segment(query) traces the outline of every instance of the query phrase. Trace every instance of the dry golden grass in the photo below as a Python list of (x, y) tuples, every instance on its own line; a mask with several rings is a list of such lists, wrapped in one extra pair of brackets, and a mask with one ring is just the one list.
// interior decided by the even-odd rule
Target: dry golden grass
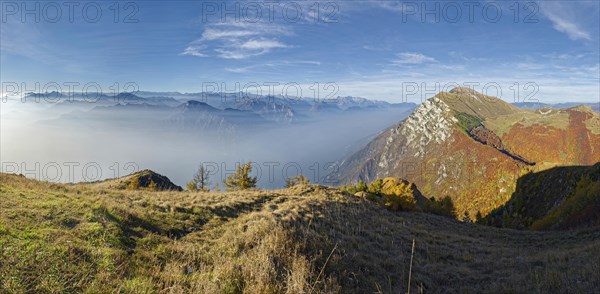
[(489, 293), (508, 292), (521, 293), (600, 292), (600, 230), (561, 232), (535, 232), (500, 229), (459, 222), (447, 218), (416, 212), (394, 212), (336, 189), (313, 185), (297, 186), (287, 190), (209, 193), (129, 191), (107, 189), (90, 185), (64, 185), (39, 182), (11, 175), (1, 174), (0, 182), (0, 292), (13, 293), (101, 292), (146, 293), (406, 293), (412, 239), (416, 240), (411, 283), (411, 293)]

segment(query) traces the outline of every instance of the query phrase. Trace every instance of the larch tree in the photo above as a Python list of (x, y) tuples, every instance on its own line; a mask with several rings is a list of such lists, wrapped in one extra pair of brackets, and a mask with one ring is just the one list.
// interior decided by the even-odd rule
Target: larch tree
[(209, 185), (210, 185), (209, 178), (209, 172), (202, 163), (198, 169), (196, 173), (194, 175), (191, 181), (186, 184), (187, 189), (191, 191), (208, 191), (210, 190)]

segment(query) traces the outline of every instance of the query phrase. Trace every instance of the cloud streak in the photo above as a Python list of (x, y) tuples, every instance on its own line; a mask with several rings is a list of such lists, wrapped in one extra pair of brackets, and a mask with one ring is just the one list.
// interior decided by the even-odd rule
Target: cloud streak
[(202, 46), (187, 46), (189, 47), (185, 48), (181, 55), (188, 55), (198, 57), (206, 57), (208, 56), (200, 51), (206, 47)]
[(553, 28), (558, 31), (564, 33), (572, 40), (585, 40), (590, 41), (591, 39), (590, 33), (581, 27), (581, 25), (577, 23), (577, 19), (573, 10), (572, 4), (566, 5), (563, 3), (556, 1), (552, 1), (548, 2), (544, 1), (540, 1), (539, 4), (541, 12), (553, 23)]
[(284, 49), (294, 47), (282, 41), (282, 37), (293, 35), (289, 28), (275, 23), (229, 22), (208, 24), (204, 29), (200, 38), (192, 42), (181, 54), (202, 57), (207, 57), (214, 56), (225, 59), (233, 59), (237, 60), (244, 59), (265, 54), (278, 49)]
[(397, 58), (393, 60), (394, 65), (395, 64), (402, 65), (413, 65), (433, 62), (437, 61), (433, 58), (420, 53), (412, 52), (403, 52), (397, 54)]

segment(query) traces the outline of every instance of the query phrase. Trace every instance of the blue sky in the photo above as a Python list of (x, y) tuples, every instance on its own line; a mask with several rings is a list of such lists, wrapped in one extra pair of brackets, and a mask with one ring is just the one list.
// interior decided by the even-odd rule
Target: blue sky
[[(235, 84), (297, 83), (305, 96), (314, 96), (314, 84), (336, 83), (335, 95), (349, 95), (398, 102), (405, 100), (417, 102), (448, 85), (469, 83), (477, 90), (488, 89), (488, 94), (495, 94), (500, 86), (503, 99), (513, 102), (517, 94), (520, 101), (530, 94), (530, 99), (546, 102), (564, 102), (568, 101), (599, 102), (600, 9), (598, 1), (540, 1), (536, 2), (482, 1), (474, 5), (472, 1), (336, 1), (320, 2), (317, 7), (314, 1), (278, 2), (229, 1), (200, 2), (182, 1), (93, 2), (76, 2), (70, 21), (68, 7), (59, 1), (61, 17), (57, 18), (56, 7), (47, 6), (47, 2), (23, 2), (2, 1), (0, 72), (2, 82), (25, 83), (30, 91), (34, 84), (77, 82), (82, 85), (91, 82), (100, 84), (105, 92), (115, 83), (135, 82), (140, 90), (194, 92), (202, 91), (202, 83), (225, 83), (228, 90), (234, 89)], [(36, 23), (35, 15), (22, 15), (23, 8), (35, 11), (37, 3), (40, 21)], [(418, 95), (407, 95), (408, 85), (417, 85)], [(92, 22), (98, 4), (102, 13), (97, 22)], [(231, 13), (223, 18), (223, 8)], [(261, 9), (261, 17), (252, 12)], [(115, 11), (119, 12), (115, 22)]]

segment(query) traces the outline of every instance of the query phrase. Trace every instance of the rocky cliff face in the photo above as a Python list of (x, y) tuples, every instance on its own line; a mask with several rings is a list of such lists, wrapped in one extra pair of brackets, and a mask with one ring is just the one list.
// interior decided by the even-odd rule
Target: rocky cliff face
[(539, 112), (519, 109), (497, 98), (484, 95), (468, 89), (458, 88), (446, 93), (441, 93), (431, 98), (418, 107), (409, 117), (394, 127), (382, 133), (362, 149), (341, 161), (338, 177), (340, 185), (361, 180), (369, 182), (377, 178), (391, 177), (402, 177), (418, 185), (425, 196), (439, 198), (450, 196), (455, 203), (459, 216), (466, 211), (473, 217), (479, 211), (485, 215), (508, 200), (515, 188), (516, 180), (527, 171), (574, 163), (591, 164), (600, 159), (600, 134), (589, 128), (591, 120), (597, 119), (598, 114), (570, 108), (549, 121)]
[[(434, 97), (424, 103), (411, 115), (406, 119), (405, 123), (401, 124), (399, 128), (399, 134), (406, 138), (406, 145), (410, 155), (423, 158), (428, 148), (431, 144), (443, 144), (448, 142), (452, 142), (453, 138), (450, 135), (452, 126), (457, 120), (451, 114), (449, 106), (440, 99)], [(395, 137), (389, 136), (388, 141), (393, 141)]]

